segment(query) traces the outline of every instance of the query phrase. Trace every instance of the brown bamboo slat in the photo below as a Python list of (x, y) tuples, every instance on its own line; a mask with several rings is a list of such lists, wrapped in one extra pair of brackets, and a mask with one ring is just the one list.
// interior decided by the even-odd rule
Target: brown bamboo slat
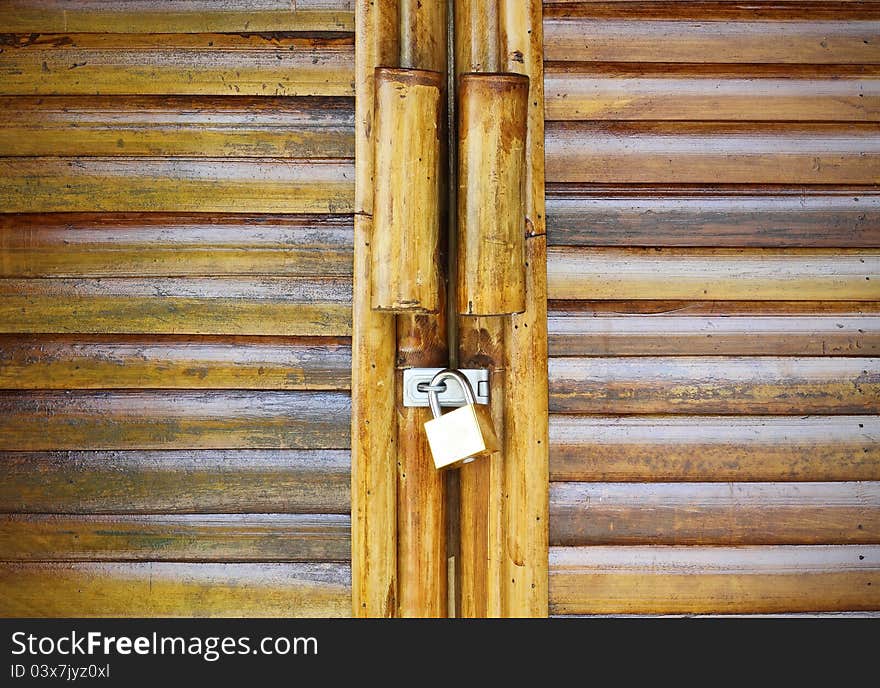
[(880, 247), (880, 196), (875, 189), (862, 187), (829, 189), (793, 188), (780, 190), (697, 188), (683, 190), (630, 187), (592, 191), (570, 186), (556, 186), (549, 189), (547, 201), (547, 222), (550, 245), (642, 246), (663, 247), (687, 246), (726, 247), (810, 247), (817, 248)]
[(350, 278), (352, 270), (352, 222), (350, 218), (329, 216), (217, 215), (174, 215), (156, 214), (59, 214), (0, 214), (0, 277), (124, 277), (206, 275), (260, 275), (321, 276)]
[(355, 0), (356, 58), (355, 80), (356, 98), (356, 156), (353, 319), (352, 330), (351, 474), (352, 552), (352, 615), (358, 617), (387, 617), (395, 615), (397, 604), (396, 442), (397, 432), (395, 397), (396, 322), (393, 314), (372, 311), (370, 301), (370, 242), (372, 233), (373, 177), (374, 72), (377, 66), (397, 66), (399, 62), (399, 1), (391, 0), (378, 4), (368, 0)]
[(43, 0), (37, 3), (27, 0), (11, 0), (0, 6), (0, 23), (6, 31), (25, 33), (109, 32), (117, 33), (208, 32), (274, 32), (351, 31), (353, 27), (353, 4), (352, 0), (242, 0), (196, 0), (134, 0), (86, 0)]
[(633, 249), (569, 248), (555, 247), (548, 250), (548, 296), (552, 299), (789, 300), (843, 300), (874, 301), (880, 299), (880, 251), (848, 249), (780, 249), (776, 250), (710, 249)]
[(551, 548), (550, 613), (569, 614), (789, 613), (796, 612), (873, 611), (880, 607), (880, 547), (868, 545), (838, 546), (666, 547), (612, 546)]
[(0, 212), (178, 212), (351, 213), (353, 197), (353, 167), (349, 161), (296, 161), (279, 159), (213, 158), (94, 158), (0, 157)]
[(344, 448), (349, 446), (349, 398), (347, 394), (327, 392), (221, 391), (208, 392), (186, 391), (101, 392), (78, 391), (58, 392), (0, 392), (0, 451), (40, 451), (96, 449), (215, 449), (236, 448), (259, 449), (299, 449)]
[(217, 514), (213, 515), (122, 515), (100, 516), (46, 515), (0, 515), (0, 544), (6, 561), (289, 561), (348, 561), (350, 554), (350, 525), (348, 515), (328, 515), (248, 514), (244, 515)]
[(10, 563), (0, 563), (0, 588), (6, 592), (0, 599), (0, 616), (7, 617), (305, 617), (349, 616), (350, 611), (350, 570), (346, 563), (200, 563), (160, 562), (106, 563)]
[(347, 450), (209, 449), (211, 450), (0, 452), (0, 512), (87, 514), (223, 513), (349, 513), (349, 454)]
[(353, 122), (354, 109), (350, 98), (231, 97), (113, 97), (13, 96), (0, 98), (0, 156), (137, 156), (354, 158)]
[(89, 32), (54, 34), (6, 34), (0, 59), (0, 94), (10, 95), (178, 95), (349, 96), (353, 95), (353, 42), (350, 37), (323, 37), (229, 33), (171, 34), (118, 34)]
[(168, 278), (148, 280), (121, 279), (56, 279), (0, 280), (0, 333), (43, 333), (244, 334), (263, 334), (309, 336), (345, 336), (349, 334), (351, 293), (347, 284), (341, 280), (317, 280), (294, 278), (235, 279), (231, 278)]
[(655, 482), (660, 481), (839, 481), (880, 480), (880, 419), (876, 416), (667, 416), (625, 417), (552, 415), (550, 424), (551, 480), (563, 481)]
[(555, 356), (690, 356), (705, 355), (750, 356), (877, 356), (880, 352), (880, 306), (872, 302), (616, 302), (557, 302), (552, 303), (548, 323), (550, 353)]
[(683, 184), (880, 184), (880, 125), (873, 123), (798, 123), (622, 122), (549, 122), (546, 129), (546, 174), (548, 182), (572, 183)]
[(777, 358), (773, 357), (710, 357), (680, 356), (672, 357), (581, 358), (553, 358), (549, 364), (550, 390), (550, 411), (557, 412), (610, 414), (616, 413), (665, 414), (863, 414), (880, 413), (880, 358), (808, 357)]
[(0, 389), (110, 389), (114, 388), (215, 389), (233, 389), (344, 390), (349, 388), (351, 353), (347, 341), (338, 339), (193, 337), (77, 336), (40, 335), (36, 336), (0, 335)]
[(550, 491), (551, 541), (553, 545), (750, 545), (775, 544), (880, 544), (880, 482), (837, 482), (824, 483), (554, 483)]
[(547, 120), (645, 120), (836, 121), (877, 121), (880, 117), (880, 71), (876, 66), (820, 65), (712, 65), (573, 63), (549, 63), (545, 79)]
[(622, 62), (719, 63), (880, 64), (880, 45), (876, 41), (880, 20), (877, 10), (847, 3), (827, 7), (813, 6), (796, 12), (783, 6), (763, 8), (756, 12), (754, 8), (720, 3), (680, 4), (674, 7), (663, 3), (589, 4), (547, 9), (544, 14), (545, 60)]

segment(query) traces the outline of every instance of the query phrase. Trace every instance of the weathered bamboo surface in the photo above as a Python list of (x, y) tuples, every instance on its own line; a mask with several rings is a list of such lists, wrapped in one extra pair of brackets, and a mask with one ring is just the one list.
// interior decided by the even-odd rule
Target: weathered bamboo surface
[(352, 279), (352, 219), (345, 216), (324, 216), (127, 213), (49, 214), (0, 214), (0, 278), (193, 276), (206, 275), (262, 275), (319, 276)]
[(785, 415), (814, 414), (865, 414), (880, 413), (880, 358), (840, 357), (712, 357), (675, 356), (671, 357), (649, 357), (555, 358), (550, 361), (550, 411), (555, 412), (611, 414), (773, 414)]
[(71, 335), (0, 335), (0, 389), (195, 389), (347, 390), (350, 386), (351, 353), (348, 340), (339, 338), (217, 337)]
[(590, 3), (546, 8), (544, 14), (544, 55), (546, 60), (651, 63), (719, 63), (880, 64), (880, 46), (875, 39), (880, 26), (880, 12), (874, 7), (843, 2), (824, 6), (808, 4), (802, 9), (791, 10), (783, 5), (761, 7), (758, 12), (752, 7), (706, 2), (693, 7), (683, 4), (648, 3)]
[(551, 245), (600, 246), (692, 246), (719, 247), (875, 247), (880, 244), (880, 196), (873, 187), (829, 188), (795, 187), (791, 188), (731, 187), (662, 188), (633, 186), (594, 190), (573, 186), (555, 186), (547, 196), (548, 237)]
[(151, 449), (221, 449), (234, 448), (263, 449), (335, 449), (349, 447), (349, 426), (350, 400), (347, 394), (331, 392), (221, 391), (40, 391), (0, 392), (0, 451), (41, 451), (95, 449), (118, 450)]
[(551, 541), (553, 545), (753, 545), (788, 544), (880, 544), (880, 482), (782, 483), (760, 483), (555, 483), (551, 489)]
[(86, 98), (75, 96), (2, 96), (0, 100), (0, 156), (137, 156), (354, 158), (354, 108), (350, 98), (324, 98), (183, 96), (101, 96)]
[(70, 212), (206, 212), (223, 213), (244, 212), (291, 213), (352, 213), (354, 168), (349, 160), (304, 161), (287, 159), (141, 157), (58, 157), (0, 157), (0, 211), (19, 213)]
[(6, 31), (25, 33), (55, 33), (78, 32), (147, 33), (180, 32), (206, 33), (217, 32), (277, 32), (352, 31), (354, 22), (353, 0), (233, 0), (212, 0), (116, 0), (86, 0), (42, 0), (36, 3), (31, 0), (9, 0), (0, 9), (0, 23)]
[(546, 115), (548, 120), (641, 120), (672, 121), (676, 120), (781, 121), (799, 120), (863, 122), (880, 120), (880, 69), (873, 65), (748, 65), (622, 64), (557, 62), (548, 64), (545, 79), (546, 95)]
[(504, 408), (506, 428), (504, 451), (504, 521), (505, 555), (503, 613), (509, 617), (545, 617), (548, 613), (548, 465), (547, 410), (543, 401), (548, 398), (545, 371), (547, 360), (547, 311), (544, 140), (544, 93), (542, 7), (539, 0), (524, 2), (505, 0), (499, 3), (501, 49), (504, 55), (504, 69), (529, 76), (528, 121), (526, 141), (526, 242), (526, 307), (523, 315), (513, 315), (506, 324), (505, 343), (507, 397)]
[(793, 481), (880, 480), (880, 419), (875, 415), (853, 416), (617, 416), (552, 415), (550, 425), (551, 480), (558, 481), (632, 482)]
[(342, 617), (350, 615), (350, 567), (340, 563), (210, 563), (142, 562), (36, 563), (10, 562), (0, 564), (0, 586), (6, 593), (0, 599), (0, 617), (19, 617)]
[(873, 123), (773, 123), (659, 122), (551, 122), (546, 127), (546, 173), (548, 182), (566, 183), (755, 184), (880, 184), (880, 125)]
[(508, 315), (525, 311), (526, 157), (526, 141), (528, 118), (529, 79), (523, 75), (502, 73), (470, 73), (459, 76), (458, 129), (458, 185), (457, 298), (457, 312), (464, 315)]
[(59, 333), (178, 334), (226, 334), (314, 336), (345, 336), (350, 333), (351, 311), (351, 293), (349, 285), (341, 280), (272, 277), (249, 279), (205, 277), (184, 279), (171, 277), (158, 280), (129, 278), (89, 279), (0, 279), (0, 333)]
[(613, 2), (546, 2), (544, 17), (547, 103), (548, 255), (551, 416), (551, 613), (613, 615), (849, 613), (876, 610), (880, 445), (877, 440), (880, 389), (877, 385), (879, 220), (875, 206), (878, 182), (878, 6), (873, 3), (756, 2), (747, 7), (726, 3)]
[(243, 449), (217, 449), (199, 450), (171, 450), (0, 452), (0, 513), (116, 514), (259, 513), (343, 514), (349, 512), (350, 462), (348, 450)]
[(332, 514), (318, 515), (275, 514), (151, 515), (19, 515), (0, 516), (0, 547), (6, 561), (215, 561), (294, 562), (347, 561), (350, 556), (350, 525), (348, 516)]
[(678, 356), (716, 355), (739, 356), (877, 356), (880, 352), (880, 305), (874, 302), (578, 302), (556, 302), (552, 304), (548, 323), (550, 353), (555, 356)]
[[(457, 616), (466, 617), (502, 616), (502, 586), (503, 508), (501, 498), (503, 487), (503, 453), (495, 453), (490, 456), (463, 466), (459, 470), (459, 557), (457, 597), (460, 603)], [(453, 61), (456, 90), (461, 74), (471, 72), (496, 72), (502, 70), (502, 58), (499, 37), (499, 3), (455, 0), (453, 4)], [(499, 441), (504, 443), (504, 325), (500, 318), (465, 316), (458, 316), (454, 328), (458, 342), (455, 360), (459, 367), (485, 368), (491, 370), (490, 393), (493, 416)]]
[(763, 300), (797, 301), (848, 300), (877, 301), (880, 297), (880, 252), (876, 249), (792, 249), (758, 250), (718, 248), (687, 249), (609, 248), (556, 248), (548, 250), (548, 294), (550, 299)]
[(353, 8), (350, 0), (109, 2), (53, 0), (27, 4), (15, 0), (0, 8), (5, 31), (0, 58), (0, 337), (0, 547), (7, 561), (0, 580), (0, 615), (333, 616), (350, 613), (350, 388), (355, 134)]
[(448, 472), (439, 472), (435, 469), (422, 424), (432, 416), (428, 409), (402, 406), (402, 370), (411, 367), (446, 367), (449, 363), (446, 265), (449, 239), (448, 84), (448, 49), (447, 42), (449, 3), (402, 0), (400, 4), (400, 67), (428, 70), (441, 74), (439, 140), (438, 228), (437, 246), (425, 249), (437, 261), (436, 314), (403, 313), (397, 316), (398, 414), (397, 476), (398, 592), (397, 615), (403, 617), (444, 617), (455, 614), (457, 605), (449, 603), (449, 589), (455, 594), (456, 584), (454, 575), (450, 589), (449, 556), (458, 543), (447, 538), (447, 522), (459, 515), (450, 513), (447, 503)]
[(4, 34), (0, 59), (0, 93), (7, 95), (166, 95), (353, 96), (354, 46), (350, 36), (336, 37), (249, 33), (149, 34), (65, 33), (61, 34)]
[(371, 245), (371, 302), (374, 309), (396, 312), (437, 312), (440, 302), (440, 241), (441, 205), (446, 199), (441, 197), (441, 137), (443, 132), (441, 95), (445, 90), (444, 73), (420, 69), (401, 69), (379, 68), (375, 76), (374, 164), (381, 173), (374, 176), (373, 229)]
[(370, 301), (370, 243), (372, 234), (373, 184), (374, 171), (372, 129), (374, 122), (374, 73), (377, 66), (397, 66), (399, 59), (399, 2), (392, 0), (377, 4), (368, 0), (355, 0), (356, 58), (355, 80), (356, 108), (355, 146), (356, 150), (354, 273), (352, 344), (351, 447), (352, 581), (351, 610), (354, 617), (387, 617), (395, 615), (397, 604), (397, 492), (396, 488), (397, 432), (395, 376), (396, 324), (393, 314), (372, 311)]
[(880, 603), (880, 547), (869, 545), (836, 546), (667, 547), (629, 546), (564, 547), (551, 549), (551, 612), (579, 614), (771, 613), (876, 610)]

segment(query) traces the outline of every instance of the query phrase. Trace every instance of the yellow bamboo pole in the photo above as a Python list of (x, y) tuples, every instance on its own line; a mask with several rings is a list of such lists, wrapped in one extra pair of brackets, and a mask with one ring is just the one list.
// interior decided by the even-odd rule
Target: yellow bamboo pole
[(548, 615), (548, 529), (549, 491), (548, 444), (547, 303), (545, 212), (542, 0), (499, 0), (500, 41), (504, 70), (528, 75), (530, 83), (526, 155), (526, 311), (506, 320), (505, 359), (507, 363), (507, 384), (503, 514), (504, 542), (503, 563), (503, 615), (517, 617), (543, 617)]
[[(446, 473), (435, 470), (423, 429), (424, 422), (432, 416), (426, 408), (404, 408), (398, 393), (397, 507), (398, 541), (399, 616), (440, 617), (447, 615)], [(446, 73), (447, 68), (447, 0), (400, 0), (400, 62), (403, 67)], [(436, 315), (402, 314), (397, 317), (398, 376), (407, 367), (445, 367), (448, 362), (445, 271), (441, 269), (437, 294), (439, 301)], [(444, 254), (447, 216), (446, 191), (446, 127), (441, 130), (441, 178), (445, 181), (440, 187), (440, 247)], [(440, 258), (437, 265), (442, 266), (446, 258)]]
[[(459, 472), (460, 555), (459, 582), (461, 604), (460, 615), (464, 617), (501, 617), (502, 527), (503, 451), (463, 466)], [(469, 72), (495, 72), (500, 70), (498, 50), (498, 0), (454, 0), (454, 48), (456, 85), (461, 74)], [(491, 404), (499, 441), (504, 442), (504, 324), (501, 318), (468, 316), (458, 316), (458, 366), (463, 367), (479, 367), (491, 370)]]
[(398, 66), (399, 8), (396, 0), (357, 0), (355, 11), (356, 40), (355, 71), (356, 109), (356, 158), (352, 359), (352, 506), (352, 610), (355, 617), (386, 617), (395, 615), (397, 603), (396, 441), (395, 386), (395, 320), (392, 314), (372, 311), (370, 301), (370, 249), (373, 194), (373, 158), (374, 70), (380, 66)]
[(525, 159), (529, 80), (526, 76), (515, 74), (492, 74), (468, 73), (459, 78), (458, 157), (458, 192), (457, 303), (458, 313), (469, 315), (505, 315), (524, 312), (525, 308)]
[(435, 312), (439, 309), (440, 274), (439, 255), (442, 97), (445, 77), (441, 72), (408, 68), (402, 69), (378, 68), (375, 78), (374, 164), (381, 173), (375, 176), (374, 183), (372, 258), (372, 308), (395, 312)]

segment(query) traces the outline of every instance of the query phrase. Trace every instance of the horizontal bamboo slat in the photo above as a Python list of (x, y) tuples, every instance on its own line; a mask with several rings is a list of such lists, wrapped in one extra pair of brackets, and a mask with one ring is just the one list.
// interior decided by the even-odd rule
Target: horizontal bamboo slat
[(876, 610), (880, 607), (880, 547), (867, 545), (831, 546), (655, 547), (626, 546), (564, 547), (550, 548), (550, 613), (577, 614), (774, 613)]
[(348, 450), (211, 450), (0, 452), (0, 512), (88, 514), (218, 513), (349, 513), (350, 459)]
[(548, 250), (548, 295), (550, 299), (635, 300), (839, 300), (874, 301), (880, 299), (880, 251), (849, 249), (777, 249), (639, 249), (554, 247)]
[(553, 358), (549, 362), (550, 412), (609, 414), (865, 414), (880, 413), (880, 358), (812, 357), (713, 357), (680, 356), (670, 357)]
[(552, 545), (748, 545), (771, 544), (880, 544), (880, 482), (838, 482), (825, 483), (553, 483), (550, 493), (550, 540)]
[(880, 418), (873, 416), (663, 416), (627, 417), (550, 415), (550, 480), (561, 481), (656, 482), (669, 481), (700, 482), (719, 481), (880, 481)]
[(729, 3), (683, 3), (677, 6), (662, 3), (588, 4), (544, 9), (544, 54), (546, 60), (670, 63), (727, 63), (880, 64), (880, 44), (876, 39), (880, 26), (880, 16), (875, 8), (846, 3), (826, 7), (815, 5), (795, 12), (783, 5), (758, 9)]
[(815, 248), (880, 247), (880, 196), (875, 189), (861, 187), (822, 189), (798, 187), (778, 190), (705, 187), (682, 190), (633, 187), (591, 190), (570, 186), (556, 186), (548, 188), (547, 207), (548, 239), (551, 245), (672, 247), (679, 246), (734, 247), (811, 247)]
[(0, 157), (0, 212), (28, 213), (39, 212), (202, 212), (225, 213), (245, 212), (288, 213), (351, 213), (353, 208), (354, 176), (352, 163), (347, 160), (317, 161), (295, 161), (286, 159), (105, 157), (92, 158)]
[(880, 125), (873, 123), (834, 123), (646, 122), (548, 122), (546, 129), (546, 181), (553, 183), (652, 184), (880, 184)]
[(336, 563), (195, 563), (161, 562), (107, 563), (11, 563), (0, 563), (0, 587), (5, 593), (0, 599), (0, 616), (5, 617), (301, 617), (349, 616), (350, 612), (350, 570), (348, 565)]
[(213, 33), (187, 34), (117, 34), (88, 32), (56, 34), (5, 34), (0, 57), (0, 95), (184, 95), (353, 96), (354, 46), (351, 36), (335, 37)]
[(109, 32), (120, 33), (204, 32), (349, 31), (353, 29), (353, 0), (242, 0), (121, 0), (42, 0), (36, 3), (31, 0), (9, 0), (0, 7), (0, 23), (6, 31), (25, 33)]
[(548, 64), (545, 74), (546, 104), (545, 113), (548, 120), (653, 120), (827, 121), (877, 121), (880, 117), (880, 70), (875, 66), (775, 65), (712, 65), (573, 63), (558, 62)]
[(354, 158), (354, 109), (350, 98), (231, 97), (124, 97), (0, 96), (0, 156), (136, 156)]
[(46, 335), (34, 336), (0, 335), (0, 389), (234, 389), (343, 390), (350, 388), (351, 349), (345, 339), (307, 339), (202, 337), (68, 336)]
[(272, 275), (344, 277), (350, 280), (352, 272), (352, 223), (350, 218), (334, 216), (204, 215), (134, 214), (84, 214), (55, 213), (51, 214), (0, 214), (0, 277), (127, 277), (205, 275)]
[(351, 329), (351, 290), (348, 281), (299, 278), (236, 279), (232, 278), (174, 278), (146, 279), (0, 279), (0, 333), (238, 334), (248, 335), (349, 336)]
[(350, 437), (349, 419), (350, 401), (347, 394), (327, 392), (222, 391), (206, 392), (187, 391), (106, 392), (75, 391), (59, 392), (0, 392), (0, 451), (35, 451), (101, 449), (217, 449), (236, 448), (259, 449), (325, 449), (349, 447)]
[(101, 516), (45, 515), (0, 515), (0, 547), (5, 561), (292, 561), (347, 561), (350, 557), (350, 519), (346, 515), (220, 514), (216, 515), (123, 515)]
[(717, 355), (740, 356), (880, 356), (880, 305), (870, 302), (677, 302), (573, 302), (555, 301), (551, 305), (548, 321), (550, 354), (554, 356), (677, 356)]

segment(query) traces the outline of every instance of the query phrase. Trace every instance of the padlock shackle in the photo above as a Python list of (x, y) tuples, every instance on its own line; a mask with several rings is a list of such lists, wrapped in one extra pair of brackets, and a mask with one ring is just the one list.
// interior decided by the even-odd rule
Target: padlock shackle
[[(476, 405), (476, 398), (468, 378), (463, 374), (457, 370), (451, 369), (446, 369), (439, 372), (432, 378), (429, 386), (434, 387), (449, 379), (453, 379), (457, 381), (462, 388), (467, 405)], [(442, 413), (439, 397), (439, 392), (429, 388), (428, 395), (429, 406), (435, 419), (441, 417)]]

